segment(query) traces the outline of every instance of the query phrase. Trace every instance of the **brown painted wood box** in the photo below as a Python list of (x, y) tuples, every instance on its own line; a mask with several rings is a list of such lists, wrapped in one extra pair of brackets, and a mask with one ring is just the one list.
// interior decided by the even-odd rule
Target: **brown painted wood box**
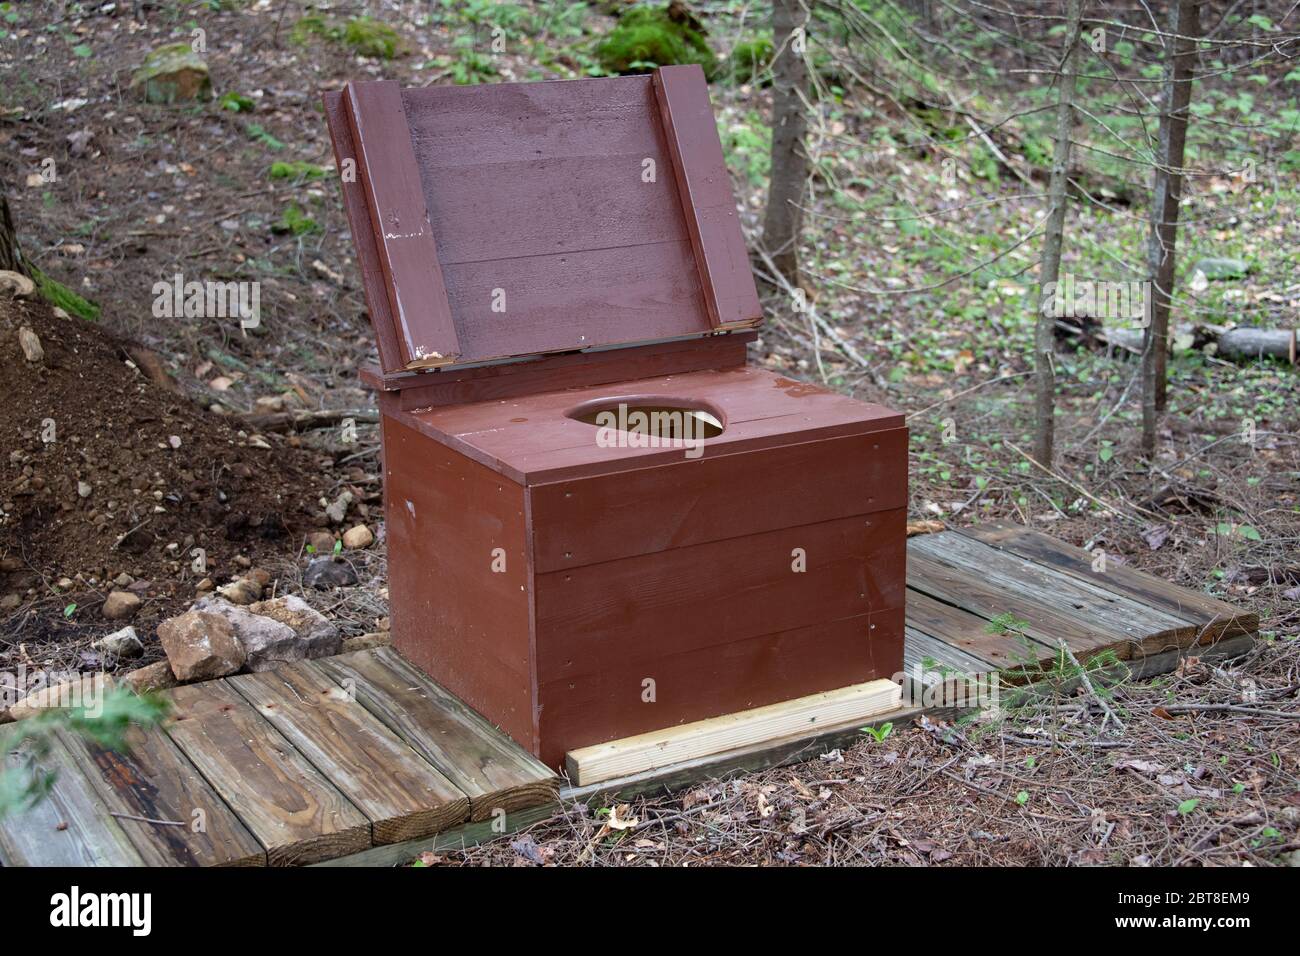
[[(573, 748), (877, 678), (902, 671), (907, 433), (899, 413), (745, 365), (761, 314), (703, 75), (698, 67), (671, 67), (638, 77), (403, 90), (389, 82), (354, 83), (324, 99), (381, 364), (362, 373), (380, 393), (392, 630), (398, 650), (553, 767)], [(661, 415), (649, 434), (636, 412)]]

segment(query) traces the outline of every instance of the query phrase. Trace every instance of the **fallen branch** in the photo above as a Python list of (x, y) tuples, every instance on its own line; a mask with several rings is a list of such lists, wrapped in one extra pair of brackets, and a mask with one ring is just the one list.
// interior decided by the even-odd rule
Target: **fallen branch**
[(378, 413), (367, 410), (315, 410), (311, 411), (281, 412), (250, 414), (242, 416), (249, 425), (261, 431), (289, 431), (322, 427), (336, 424), (346, 419), (352, 419), (357, 422), (373, 423), (378, 421)]
[(1256, 708), (1237, 704), (1188, 704), (1182, 705), (1163, 706), (1164, 712), (1169, 714), (1226, 712), (1253, 716), (1277, 718), (1287, 720), (1300, 720), (1300, 712), (1288, 712)]
[[(1086, 670), (1068, 646), (1065, 640), (1060, 640), (1059, 645), (1062, 652), (1077, 669), (1082, 684), (1091, 699), (1095, 701), (1103, 710), (1108, 720), (1113, 721), (1121, 731), (1125, 729), (1124, 725), (1106, 701), (1097, 692)], [(1103, 720), (1103, 729), (1106, 724)]]
[[(1222, 328), (1215, 326), (1182, 324), (1169, 337), (1170, 349), (1189, 347), (1236, 361), (1250, 361), (1268, 357), (1284, 360), (1293, 366), (1297, 364), (1297, 335), (1296, 330), (1247, 328)], [(1112, 346), (1141, 356), (1145, 346), (1144, 329), (1107, 328), (1089, 325), (1077, 325), (1065, 320), (1057, 320), (1056, 328), (1064, 337), (1077, 338), (1085, 344), (1093, 343)]]

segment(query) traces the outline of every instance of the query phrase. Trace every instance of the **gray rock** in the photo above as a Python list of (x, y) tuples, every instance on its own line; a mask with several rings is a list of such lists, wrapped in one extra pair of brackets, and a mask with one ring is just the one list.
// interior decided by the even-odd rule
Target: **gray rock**
[(296, 595), (286, 595), (270, 600), (262, 601), (250, 606), (249, 611), (270, 618), (291, 628), (297, 636), (304, 658), (331, 656), (340, 652), (342, 641), (342, 634), (336, 626)]
[(188, 42), (179, 42), (159, 47), (150, 52), (132, 76), (131, 87), (142, 91), (146, 102), (166, 104), (211, 98), (211, 85), (207, 64), (191, 47)]
[(305, 643), (291, 627), (271, 617), (254, 613), (248, 608), (236, 606), (218, 597), (208, 596), (195, 603), (194, 610), (221, 617), (230, 627), (235, 640), (240, 644), (245, 654), (245, 664), (250, 671), (272, 670), (281, 664), (301, 660), (306, 657)]
[(127, 626), (96, 641), (92, 645), (94, 649), (103, 653), (108, 653), (120, 658), (133, 658), (143, 654), (143, 645), (133, 626)]
[(151, 690), (159, 690), (177, 686), (179, 682), (172, 671), (168, 661), (162, 660), (132, 671), (118, 678), (119, 683), (129, 688), (138, 695)]
[(330, 556), (323, 556), (312, 559), (303, 575), (304, 584), (317, 589), (326, 590), (336, 587), (350, 586), (357, 583), (357, 575), (350, 565), (344, 562), (336, 561)]
[(193, 609), (181, 615), (164, 621), (158, 626), (158, 635), (175, 677), (181, 682), (213, 679), (238, 672), (246, 663), (247, 653), (241, 641), (236, 637), (233, 625), (223, 615), (202, 610)]
[(326, 515), (333, 524), (340, 524), (344, 521), (350, 506), (354, 498), (353, 494), (349, 491), (344, 490), (326, 509)]
[(1193, 268), (1193, 274), (1197, 271), (1201, 272), (1208, 280), (1227, 280), (1243, 278), (1250, 272), (1250, 266), (1246, 261), (1234, 258), (1211, 258), (1200, 259)]
[(128, 620), (135, 615), (142, 603), (141, 598), (137, 595), (128, 591), (114, 590), (107, 596), (101, 609), (102, 616), (110, 620)]

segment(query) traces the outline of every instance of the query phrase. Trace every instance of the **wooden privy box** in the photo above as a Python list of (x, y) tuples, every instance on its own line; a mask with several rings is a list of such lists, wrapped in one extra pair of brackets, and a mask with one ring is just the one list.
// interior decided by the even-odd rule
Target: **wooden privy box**
[(553, 768), (578, 747), (893, 675), (902, 671), (907, 435), (901, 414), (745, 364), (761, 313), (703, 74), (693, 65), (622, 78), (401, 90), (394, 82), (355, 82), (324, 99), (381, 364), (362, 375), (380, 394), (392, 634), (404, 655)]

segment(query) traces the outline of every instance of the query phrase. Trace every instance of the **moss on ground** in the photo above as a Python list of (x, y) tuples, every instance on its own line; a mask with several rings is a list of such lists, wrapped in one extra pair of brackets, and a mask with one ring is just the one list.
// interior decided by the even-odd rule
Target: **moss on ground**
[(81, 296), (68, 287), (48, 276), (37, 267), (32, 266), (32, 277), (40, 294), (53, 306), (60, 308), (72, 315), (90, 321), (98, 319), (101, 310), (99, 306)]
[(600, 64), (607, 72), (620, 74), (645, 72), (657, 66), (697, 63), (701, 66), (710, 78), (717, 72), (717, 60), (702, 34), (686, 23), (672, 20), (667, 8), (639, 7), (623, 13), (614, 29), (596, 44), (594, 52)]

